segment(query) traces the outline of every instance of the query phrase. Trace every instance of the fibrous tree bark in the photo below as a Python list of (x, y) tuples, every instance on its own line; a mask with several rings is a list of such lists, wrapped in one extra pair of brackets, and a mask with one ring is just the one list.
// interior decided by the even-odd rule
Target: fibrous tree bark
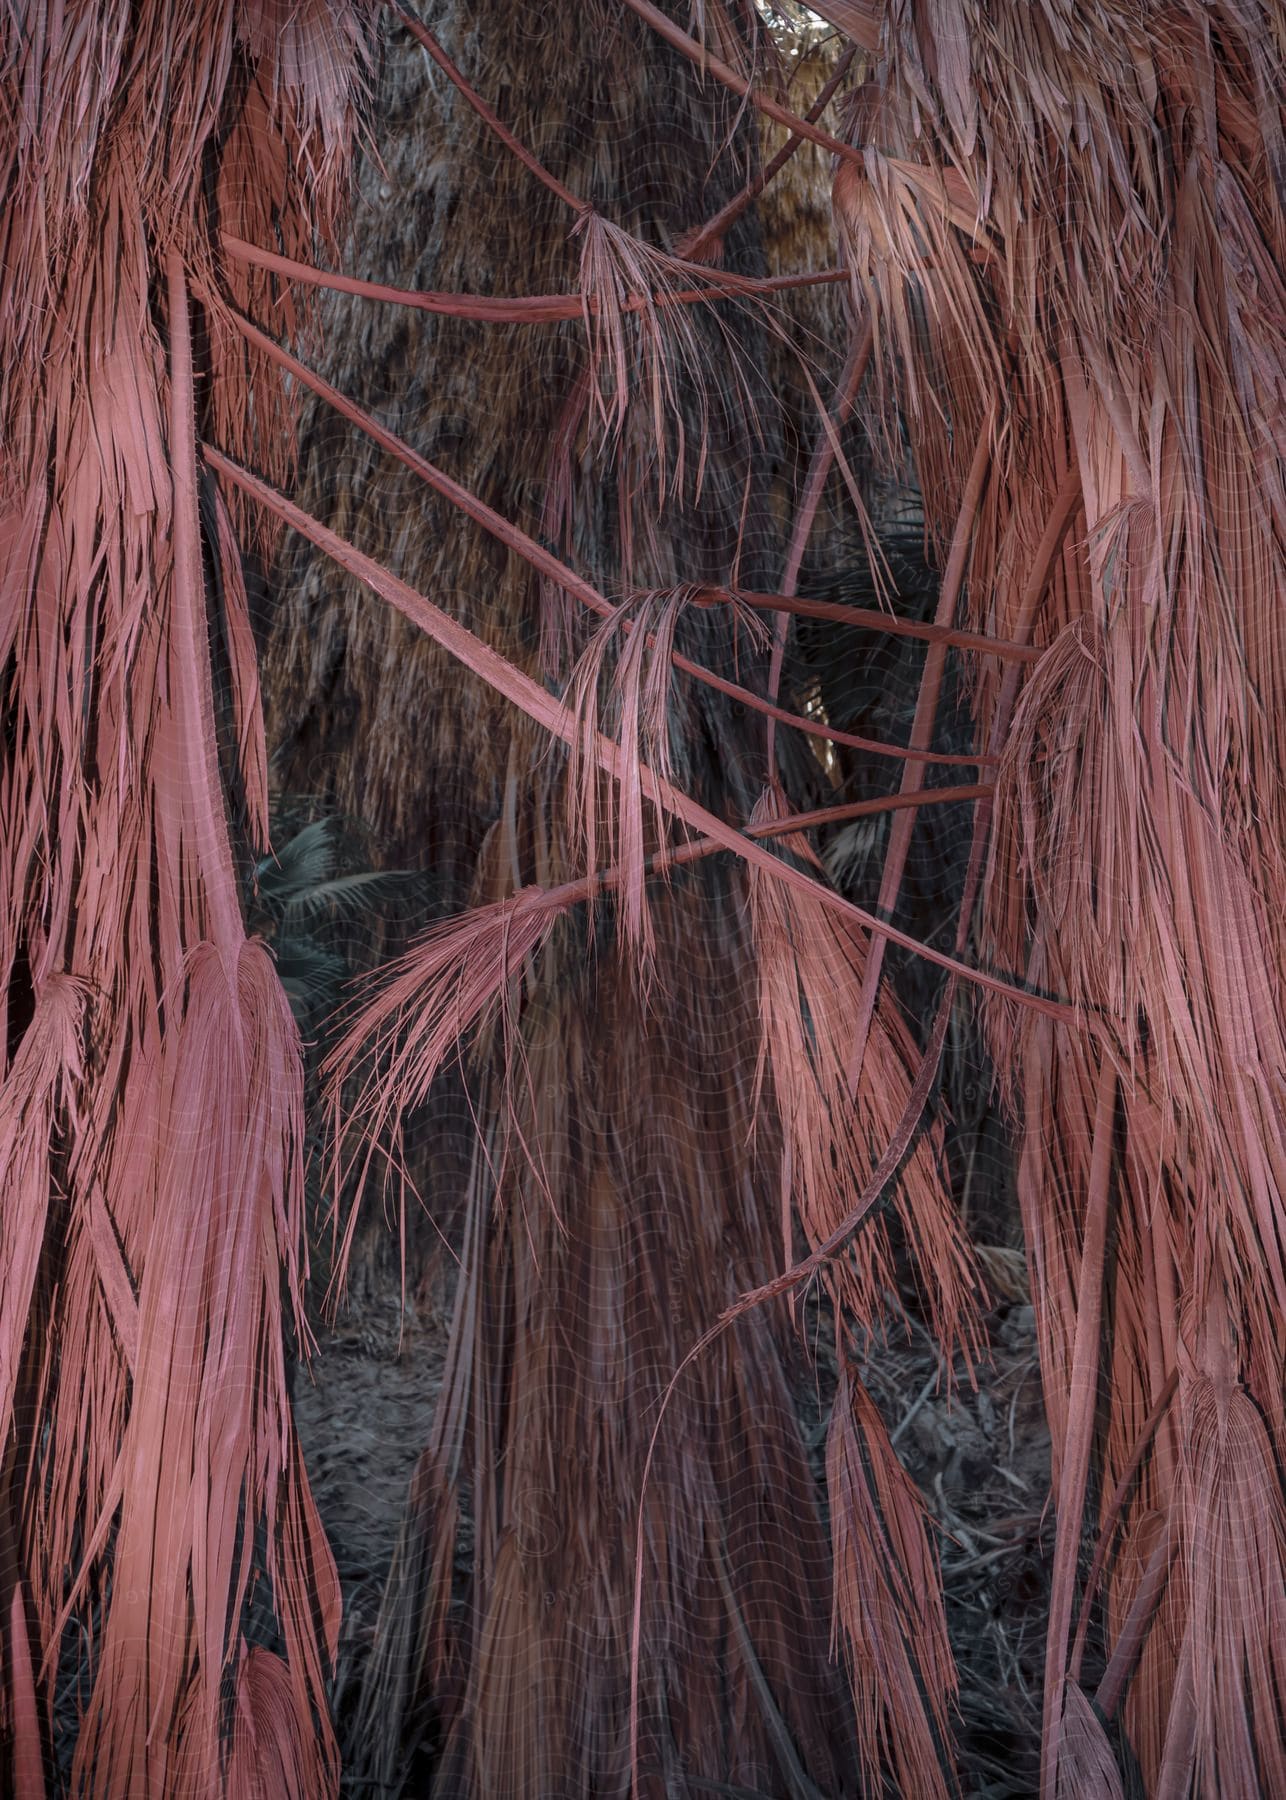
[[(849, 1179), (827, 1147), (831, 984), (851, 980), (858, 940), (778, 903), (722, 861), (675, 873), (637, 911), (577, 908), (514, 976), (508, 1032), (494, 1032), (468, 1091), (422, 1129), (423, 1154), (441, 1170), (441, 1137), (463, 1127), (476, 1146), (463, 1183), (429, 1179), (426, 1202), (462, 1248), (447, 1374), (367, 1682), (354, 1751), (385, 1781), (398, 1765), (398, 1715), (439, 1735), (438, 1792), (609, 1794), (629, 1786), (636, 1521), (642, 1509), (637, 1756), (644, 1791), (699, 1791), (698, 1777), (763, 1790), (849, 1792), (859, 1743), (878, 1762), (881, 1733), (930, 1782), (951, 1670), (933, 1600), (864, 1573), (890, 1506), (925, 1575), (930, 1554), (916, 1500), (895, 1481), (877, 1413), (848, 1392), (831, 1431), (834, 1493), (887, 1476), (834, 1553), (861, 1714), (831, 1660), (831, 1555), (795, 1409), (804, 1360), (782, 1302), (752, 1314), (689, 1368), (666, 1405), (644, 1494), (641, 1481), (666, 1384), (706, 1325), (794, 1254), (788, 1170), (814, 1161), (807, 1234), (823, 1237)], [(486, 501), (587, 574), (638, 630), (602, 624), (398, 467), (314, 412), (304, 460), (306, 502), (538, 676), (577, 667), (581, 702), (716, 815), (749, 820), (767, 780), (764, 719), (688, 681), (674, 682), (644, 631), (736, 682), (767, 666), (766, 635), (743, 610), (694, 604), (696, 585), (775, 589), (786, 547), (771, 508), (773, 478), (783, 489), (781, 409), (762, 377), (772, 325), (743, 303), (660, 324), (662, 364), (650, 389), (646, 329), (625, 321), (631, 392), (619, 391), (610, 345), (588, 363), (582, 326), (500, 327), (385, 315), (347, 298), (331, 304), (325, 371)], [(456, 905), (479, 907), (584, 870), (583, 808), (605, 806), (593, 766), (550, 760), (544, 736), (310, 554), (282, 575), (287, 596), (269, 658), (284, 782), (304, 785), (337, 715), (353, 719), (352, 736), (325, 766), (337, 804), (371, 818), (401, 859), (421, 855), (454, 871)], [(565, 187), (599, 205), (609, 225), (667, 253), (722, 206), (755, 171), (758, 140), (734, 102), (621, 9), (545, 16), (539, 31), (514, 33), (509, 9), (443, 7), (423, 16), (467, 78)], [(414, 40), (394, 30), (385, 49), (383, 116), (414, 121), (362, 175), (352, 238), (381, 282), (433, 290), (565, 292), (576, 285), (589, 229), (501, 143)], [(915, 1153), (907, 1203), (946, 1245), (929, 1278), (957, 1311), (968, 1280), (929, 1143)], [(888, 1135), (909, 1082), (910, 1039), (885, 1007), (863, 1124)], [(620, 821), (597, 820), (598, 861), (630, 840), (649, 853), (663, 841), (622, 793)], [(723, 238), (720, 269), (765, 273), (753, 208)], [(877, 1309), (889, 1253), (880, 1227), (849, 1280), (867, 1314)], [(473, 1541), (465, 1592), (452, 1594), (453, 1547), (467, 1514)], [(451, 960), (482, 956), (465, 913)], [(908, 1653), (892, 1646), (915, 1620), (924, 1634)]]

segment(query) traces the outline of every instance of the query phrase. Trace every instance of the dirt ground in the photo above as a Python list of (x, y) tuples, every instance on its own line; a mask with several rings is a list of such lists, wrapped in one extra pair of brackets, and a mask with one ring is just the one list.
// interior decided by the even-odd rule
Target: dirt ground
[(961, 1381), (949, 1400), (939, 1392), (939, 1358), (926, 1341), (915, 1363), (909, 1356), (881, 1388), (872, 1371), (867, 1374), (900, 1453), (940, 1528), (939, 1548), (948, 1621), (960, 1679), (958, 1738), (967, 1793), (977, 1800), (1023, 1800), (1037, 1792), (1048, 1557), (1052, 1552), (1052, 1515), (1046, 1513), (1049, 1488), (1049, 1436), (1042, 1407), (1032, 1308), (1008, 1303), (990, 1318), (991, 1362), (979, 1368), (976, 1391)]

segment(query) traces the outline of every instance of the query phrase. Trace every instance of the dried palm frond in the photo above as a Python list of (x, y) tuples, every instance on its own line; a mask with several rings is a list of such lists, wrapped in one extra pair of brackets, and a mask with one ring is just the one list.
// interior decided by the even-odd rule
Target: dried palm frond
[[(1182, 1511), (1195, 1721), (1191, 1731), (1192, 1772), (1201, 1791), (1216, 1794), (1272, 1790), (1286, 1781), (1286, 1520), (1279, 1465), (1265, 1420), (1239, 1379), (1226, 1309), (1216, 1300), (1194, 1333), (1200, 1359), (1181, 1386), (1183, 1473)], [(1172, 1740), (1184, 1724), (1176, 1716), (1169, 1727)]]
[(1117, 1761), (1101, 1721), (1089, 1700), (1076, 1684), (1069, 1684), (1065, 1691), (1058, 1793), (1060, 1800), (1124, 1800), (1125, 1791)]
[[(352, 1116), (367, 1147), (357, 1186), (364, 1187), (377, 1143), (403, 1116), (424, 1103), (445, 1060), (461, 1038), (494, 1009), (508, 1038), (512, 1037), (516, 1004), (512, 988), (524, 965), (539, 952), (568, 906), (567, 896), (535, 888), (433, 926), (378, 978), (378, 987), (353, 1013), (323, 1066), (336, 1141), (343, 1139), (343, 1117)], [(355, 1098), (343, 1089), (360, 1061), (370, 1062), (362, 1085)], [(354, 1211), (345, 1231), (340, 1259), (341, 1270), (350, 1248), (357, 1218)]]
[[(645, 838), (640, 769), (646, 760), (667, 783), (671, 778), (671, 653), (680, 616), (692, 597), (691, 588), (643, 597), (641, 601), (623, 602), (616, 614), (599, 629), (573, 672), (568, 699), (582, 724), (570, 750), (569, 781), (576, 799), (571, 824), (591, 872), (598, 867), (599, 813), (603, 810), (605, 832), (620, 870), (620, 913), (625, 940), (636, 950), (645, 976), (656, 952), (644, 895)], [(614, 781), (601, 784), (594, 747), (601, 730), (599, 693), (604, 666), (626, 616), (633, 627), (615, 658), (612, 682), (621, 753), (619, 802)]]
[[(1281, 578), (1282, 207), (1269, 171), (1280, 164), (1281, 22), (1274, 7), (1004, 6), (944, 5), (887, 9), (879, 66), (855, 104), (851, 129), (862, 150), (836, 172), (837, 222), (877, 331), (891, 448), (897, 397), (937, 541), (952, 527), (981, 418), (1003, 397), (995, 468), (973, 532), (968, 604), (974, 623), (1046, 649), (1009, 730), (1015, 677), (981, 673), (973, 687), (980, 740), (1005, 743), (979, 921), (985, 954), (1073, 1000), (1087, 1022), (1078, 1032), (988, 1007), (993, 1056), (1022, 1112), (1020, 1189), (1053, 1436), (1060, 1539), (1050, 1625), (1044, 1794), (1070, 1782), (1061, 1747), (1093, 1737), (1064, 1667), (1089, 1460), (1116, 1476), (1177, 1364), (1201, 1365), (1191, 1323), (1226, 1293), (1242, 1348), (1242, 1377), (1280, 1458), (1283, 1231), (1281, 984), (1281, 659), (1265, 628)], [(1108, 1625), (1143, 1656), (1124, 1714), (1149, 1789), (1178, 1793), (1196, 1766), (1195, 1685), (1238, 1605), (1206, 1583), (1197, 1622), (1191, 1567), (1158, 1563), (1148, 1536), (1197, 1447), (1165, 1423), (1143, 1468), (1108, 1591)], [(1246, 1742), (1271, 1766), (1282, 1742), (1274, 1676), (1237, 1651), (1217, 1706), (1205, 1698), (1204, 1781), (1246, 1785)], [(1106, 1237), (1099, 1096), (1104, 1079), (1120, 1083)], [(1100, 1437), (1090, 1440), (1091, 1397), (1106, 1344), (1113, 1345)], [(1283, 1521), (1281, 1495), (1266, 1487), (1265, 1547)], [(1084, 1767), (1110, 1786), (1101, 1737)], [(1106, 1280), (1106, 1244), (1123, 1274)]]
[[(596, 632), (573, 670), (567, 697), (580, 725), (571, 741), (567, 783), (574, 798), (570, 821), (573, 843), (581, 848), (589, 870), (598, 869), (600, 829), (610, 848), (624, 942), (638, 955), (644, 974), (654, 959), (655, 949), (644, 891), (645, 863), (650, 857), (644, 822), (642, 770), (649, 766), (666, 785), (673, 779), (672, 735), (676, 733), (676, 710), (672, 698), (674, 644), (682, 619), (705, 596), (695, 583), (626, 598)], [(768, 638), (763, 623), (755, 612), (731, 595), (727, 603), (730, 636), (762, 650)], [(597, 746), (602, 735), (614, 737), (620, 749), (617, 781), (601, 779)], [(600, 692), (607, 663), (613, 657), (607, 718), (600, 716)]]
[[(560, 430), (569, 441), (582, 431), (585, 454), (596, 459), (617, 485), (622, 584), (663, 583), (668, 569), (657, 526), (668, 508), (700, 509), (713, 463), (721, 484), (740, 479), (740, 496), (721, 491), (721, 505), (744, 515), (750, 492), (750, 468), (775, 426), (776, 403), (753, 351), (755, 334), (762, 331), (798, 356), (789, 325), (769, 296), (735, 273), (713, 270), (645, 244), (593, 210), (582, 215), (572, 235), (581, 237), (580, 281), (587, 351), (586, 384), (575, 391)], [(545, 506), (545, 531), (552, 538), (566, 535), (571, 500), (565, 452)], [(701, 307), (682, 304), (694, 286), (707, 292)]]
[(4, 1679), (4, 1704), (0, 1713), (11, 1748), (11, 1776), (15, 1793), (39, 1795), (45, 1786), (44, 1728), (39, 1707), (26, 1615), (26, 1597), (22, 1584), (15, 1585), (5, 1641), (7, 1667), (0, 1666)]
[(49, 1210), (57, 1189), (57, 1139), (62, 1131), (76, 1132), (74, 1111), (84, 1073), (85, 984), (71, 977), (51, 975), (37, 999), (34, 1015), (0, 1087), (0, 1203), (6, 1224), (0, 1247), (0, 1433), (6, 1440), (11, 1429), (21, 1360)]
[[(302, 1162), (293, 1136), (302, 1115), (302, 1074), (294, 1025), (264, 949), (246, 945), (232, 987), (220, 954), (204, 945), (189, 958), (187, 1003), (157, 1078), (154, 1222), (142, 1259), (133, 1399), (120, 1452), (121, 1513), (112, 1558), (112, 1602), (103, 1631), (97, 1682), (78, 1741), (74, 1780), (96, 1792), (203, 1791), (220, 1766), (224, 1730), (220, 1680), (229, 1644), (240, 1643), (254, 1534), (238, 1527), (239, 1498), (249, 1518), (273, 1518), (264, 1565), (287, 1648), (284, 1672), (294, 1735), (282, 1745), (300, 1792), (328, 1791), (337, 1777), (333, 1745), (316, 1735), (316, 1718), (324, 1715), (325, 1660), (334, 1657), (339, 1605), (328, 1554), (290, 1439), (283, 1357), (258, 1347), (281, 1343), (279, 1245), (298, 1245), (302, 1235)], [(176, 1721), (164, 1739), (148, 1738), (153, 1711)], [(325, 1634), (320, 1645), (312, 1639), (315, 1618)]]
[(827, 1440), (827, 1473), (831, 1499), (835, 1570), (833, 1642), (841, 1642), (854, 1684), (859, 1738), (865, 1767), (872, 1780), (887, 1766), (900, 1793), (932, 1800), (949, 1795), (948, 1713), (958, 1683), (941, 1607), (941, 1584), (920, 1496), (898, 1463), (879, 1412), (863, 1389), (843, 1376), (836, 1395)]
[[(869, 948), (846, 924), (754, 871), (750, 878), (750, 908), (760, 990), (760, 1041), (755, 1080), (758, 1092), (769, 1069), (782, 1130), (782, 1185), (783, 1262), (794, 1262), (789, 1210), (796, 1205), (809, 1249), (816, 1251), (848, 1216), (881, 1151), (893, 1140), (912, 1087), (915, 1051), (888, 995), (873, 1022), (870, 1071), (853, 1092), (847, 1071), (853, 1017)], [(943, 1344), (975, 1347), (975, 1284), (969, 1249), (941, 1177), (940, 1147), (931, 1133), (914, 1148), (899, 1181), (897, 1206), (936, 1330)], [(891, 1276), (885, 1227), (878, 1221), (860, 1234), (852, 1253), (829, 1269), (837, 1302), (868, 1326), (878, 1319)], [(752, 817), (757, 824), (782, 816), (786, 809), (780, 790), (767, 790)], [(783, 849), (820, 868), (806, 839), (798, 834), (784, 839)]]
[[(0, 305), (0, 568), (5, 599), (2, 698), (8, 741), (0, 834), (0, 970), (15, 1057), (5, 1073), (7, 1181), (18, 1182), (3, 1305), (7, 1462), (26, 1476), (12, 1487), (5, 1583), (7, 1716), (34, 1796), (31, 1667), (52, 1701), (63, 1652), (77, 1658), (81, 1719), (69, 1791), (92, 1796), (224, 1794), (233, 1721), (224, 1677), (253, 1638), (251, 1579), (266, 1584), (281, 1663), (266, 1724), (294, 1792), (333, 1793), (338, 1775), (324, 1692), (337, 1620), (333, 1570), (294, 1443), (284, 1362), (286, 1334), (303, 1334), (302, 1073), (299, 1040), (266, 950), (246, 941), (238, 891), (243, 839), (266, 830), (266, 772), (255, 649), (235, 528), (197, 463), (198, 422), (284, 477), (291, 464), (290, 406), (279, 379), (227, 329), (228, 295), (215, 282), (214, 218), (250, 236), (273, 227), (287, 252), (328, 231), (343, 189), (365, 71), (369, 9), (341, 0), (296, 9), (224, 3), (193, 10), (31, 4), (8, 6), (0, 23), (0, 174), (5, 194), (0, 244), (9, 273)], [(277, 299), (263, 276), (234, 274), (232, 300), (261, 313)], [(40, 1354), (25, 1358), (16, 1408), (9, 1354), (25, 1332)], [(190, 303), (193, 270), (215, 295), (201, 317)], [(228, 684), (228, 733), (216, 708), (216, 658)]]
[(307, 1743), (300, 1740), (300, 1720), (293, 1703), (288, 1665), (279, 1656), (262, 1648), (244, 1648), (235, 1678), (234, 1722), (227, 1776), (228, 1791), (251, 1800), (305, 1800), (316, 1791), (309, 1783)]

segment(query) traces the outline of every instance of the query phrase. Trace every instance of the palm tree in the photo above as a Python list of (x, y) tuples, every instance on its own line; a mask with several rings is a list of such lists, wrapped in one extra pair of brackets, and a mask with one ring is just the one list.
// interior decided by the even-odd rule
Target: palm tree
[[(781, 1162), (818, 1092), (792, 987), (847, 970), (860, 947), (824, 925), (818, 946), (730, 864), (674, 872), (634, 920), (596, 904), (564, 919), (510, 994), (510, 1022), (475, 1059), (466, 1108), (452, 1090), (418, 1131), (430, 1169), (419, 1191), (462, 1254), (446, 1377), (354, 1730), (354, 1757), (370, 1776), (392, 1784), (402, 1753), (398, 1724), (436, 1745), (437, 1792), (608, 1794), (628, 1786), (633, 1670), (644, 1783), (707, 1779), (760, 1790), (849, 1791), (858, 1737), (887, 1730), (899, 1756), (935, 1764), (941, 1701), (923, 1718), (913, 1656), (884, 1665), (855, 1631), (868, 1719), (855, 1719), (830, 1659), (830, 1553), (796, 1410), (804, 1364), (781, 1301), (754, 1315), (692, 1368), (669, 1402), (645, 1497), (644, 1610), (632, 1662), (635, 1524), (658, 1402), (700, 1330), (795, 1248), (781, 1237)], [(504, 326), (393, 314), (344, 297), (328, 303), (326, 377), (620, 604), (604, 627), (525, 563), (319, 406), (305, 434), (303, 501), (528, 670), (565, 678), (573, 656), (584, 714), (622, 732), (630, 681), (659, 698), (664, 714), (642, 728), (646, 754), (717, 815), (749, 818), (766, 780), (764, 719), (716, 692), (675, 690), (616, 621), (654, 630), (727, 681), (766, 659), (754, 618), (690, 603), (692, 583), (774, 589), (784, 552), (767, 507), (783, 426), (763, 379), (767, 328), (751, 308), (724, 303), (678, 328), (662, 318), (658, 381), (668, 418), (656, 439), (647, 387), (619, 420), (611, 352), (586, 377), (580, 326)], [(589, 33), (572, 13), (544, 20), (511, 78), (497, 61), (510, 14), (478, 7), (434, 20), (443, 49), (562, 187), (603, 207), (586, 223), (504, 146), (409, 31), (388, 40), (379, 112), (417, 122), (361, 174), (352, 238), (367, 272), (397, 287), (481, 293), (573, 290), (584, 266), (600, 300), (638, 243), (654, 247), (643, 278), (668, 279), (663, 258), (745, 184), (758, 151), (735, 103), (619, 8)], [(351, 739), (326, 767), (337, 805), (361, 809), (397, 855), (448, 873), (463, 917), (440, 945), (442, 980), (481, 958), (471, 936), (525, 884), (573, 879), (585, 863), (566, 813), (605, 803), (583, 756), (551, 765), (544, 736), (310, 553), (282, 571), (283, 608), (268, 658), (282, 781), (313, 780), (332, 715), (354, 720)], [(860, 1478), (859, 1442), (880, 1423), (856, 1398), (831, 1432), (837, 1490)], [(765, 272), (753, 212), (728, 230), (719, 267), (733, 276)], [(804, 1062), (761, 1066), (758, 1013), (771, 999)], [(925, 1607), (926, 1680), (943, 1691), (945, 1647), (931, 1587), (906, 1615)], [(893, 1105), (908, 1046), (881, 1009), (879, 1055)], [(916, 1156), (917, 1202), (940, 1223), (946, 1203), (928, 1147)], [(910, 1494), (893, 1487), (900, 1527), (929, 1556)], [(461, 1181), (442, 1144), (463, 1129), (476, 1149)], [(625, 350), (647, 383), (648, 336), (626, 320)], [(661, 843), (642, 814), (618, 822), (648, 855)], [(814, 1234), (841, 1190), (818, 1172)], [(798, 1078), (800, 1116), (783, 1129), (773, 1116)], [(797, 753), (789, 765), (800, 794), (821, 788)], [(645, 956), (640, 970), (619, 958), (632, 930)], [(467, 1522), (468, 1573), (450, 1578)], [(861, 1269), (874, 1293), (882, 1248)], [(877, 1700), (874, 1673), (902, 1687)]]
[[(369, 821), (394, 861), (433, 870), (444, 912), (342, 1021), (327, 1060), (340, 1266), (387, 1168), (412, 1180), (458, 1259), (444, 1386), (415, 1478), (345, 1759), (358, 1782), (395, 1787), (421, 1744), (438, 1794), (950, 1793), (953, 1674), (927, 1517), (859, 1373), (898, 1270), (912, 1270), (943, 1351), (977, 1351), (977, 1288), (933, 1103), (952, 1020), (973, 992), (1012, 1114), (1058, 1507), (1046, 1657), (1042, 1793), (1123, 1793), (1241, 1795), (1286, 1788), (1282, 1343), (1281, 666), (1270, 608), (1282, 574), (1282, 12), (1267, 0), (818, 3), (853, 46), (846, 111), (800, 120), (750, 0), (598, 0), (589, 10), (367, 6), (52, 9), (28, 0), (0, 23), (6, 287), (0, 312), (6, 748), (0, 816), (7, 1059), (0, 1089), (3, 1733), (15, 1792), (46, 1791), (45, 1753), (67, 1744), (64, 1784), (83, 1795), (334, 1794), (340, 1763), (326, 1708), (338, 1596), (290, 1418), (285, 1352), (304, 1315), (303, 1056), (279, 977), (245, 922), (274, 776)], [(932, 621), (895, 613), (882, 632), (926, 644), (908, 739), (896, 743), (809, 624), (870, 631), (880, 618), (794, 593), (836, 447), (845, 493), (914, 471), (941, 580)], [(836, 334), (819, 386), (796, 374), (759, 236), (757, 111), (826, 150), (852, 310), (804, 314)], [(872, 892), (829, 885), (808, 831), (891, 811)], [(369, 46), (383, 54), (338, 296), (298, 309), (329, 284)], [(942, 830), (941, 930), (919, 838), (946, 782), (974, 816), (963, 842)], [(943, 745), (950, 684), (969, 693), (973, 763)], [(261, 660), (245, 582), (268, 569), (273, 611)], [(289, 457), (300, 388), (309, 394), (298, 481)], [(908, 985), (901, 952), (939, 972)]]

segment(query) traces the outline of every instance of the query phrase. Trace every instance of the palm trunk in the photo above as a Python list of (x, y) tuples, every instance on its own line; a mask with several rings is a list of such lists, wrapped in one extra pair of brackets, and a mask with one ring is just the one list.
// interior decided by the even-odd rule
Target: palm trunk
[[(740, 872), (716, 861), (649, 889), (650, 982), (631, 969), (628, 913), (575, 912), (522, 976), (515, 1040), (491, 1042), (466, 1086), (478, 1145), (465, 1183), (430, 1182), (426, 1203), (462, 1249), (445, 1382), (389, 1589), (356, 1727), (358, 1765), (390, 1781), (404, 1756), (400, 1732), (432, 1735), (440, 1794), (623, 1795), (630, 1785), (632, 1677), (641, 1793), (702, 1793), (710, 1780), (754, 1791), (856, 1794), (857, 1745), (879, 1762), (875, 1723), (895, 1708), (920, 1719), (913, 1658), (941, 1653), (931, 1618), (894, 1695), (857, 1600), (841, 1608), (864, 1726), (830, 1657), (831, 1553), (797, 1415), (802, 1356), (780, 1301), (752, 1313), (686, 1369), (660, 1417), (667, 1384), (706, 1326), (795, 1254), (775, 1108), (786, 1105), (785, 1074), (761, 1066), (757, 960)], [(769, 502), (779, 425), (763, 380), (764, 332), (745, 310), (703, 308), (694, 325), (707, 395), (684, 369), (663, 438), (672, 471), (686, 433), (686, 472), (658, 505), (649, 394), (632, 398), (621, 436), (604, 446), (584, 380), (581, 327), (491, 327), (381, 315), (342, 300), (331, 303), (324, 370), (483, 499), (561, 553), (609, 595), (696, 582), (772, 590), (783, 550)], [(285, 606), (268, 661), (281, 780), (327, 786), (383, 834), (391, 855), (445, 871), (456, 908), (581, 874), (583, 851), (568, 833), (568, 772), (530, 726), (307, 555), (280, 574)], [(735, 105), (619, 7), (595, 24), (557, 8), (526, 38), (506, 7), (443, 7), (427, 20), (450, 56), (556, 178), (642, 240), (666, 251), (737, 192), (755, 163), (754, 133), (735, 125)], [(353, 231), (368, 273), (396, 285), (474, 292), (574, 290), (579, 256), (568, 208), (494, 137), (412, 43), (392, 32), (382, 84), (385, 176), (366, 166)], [(320, 414), (305, 439), (305, 501), (538, 676), (551, 643), (587, 641), (526, 567)], [(706, 688), (672, 686), (661, 740), (677, 783), (715, 814), (746, 820), (766, 779), (764, 722)], [(744, 682), (763, 652), (727, 612), (691, 608), (679, 623), (681, 648), (724, 677)], [(748, 275), (764, 270), (753, 208), (727, 234), (721, 266)], [(932, 1727), (896, 1724), (925, 1760), (918, 1793), (942, 1792)], [(465, 1124), (458, 1098), (420, 1130), (428, 1160)], [(449, 1573), (464, 1518), (473, 1529), (467, 1576), (453, 1589)], [(631, 1652), (641, 1505), (640, 1634)], [(839, 1479), (865, 1481), (857, 1451)]]

